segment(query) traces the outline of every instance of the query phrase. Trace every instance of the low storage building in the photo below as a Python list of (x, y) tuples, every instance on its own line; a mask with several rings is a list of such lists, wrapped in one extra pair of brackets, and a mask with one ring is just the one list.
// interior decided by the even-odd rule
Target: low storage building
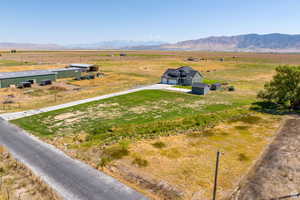
[(12, 86), (10, 85), (14, 85), (16, 86), (23, 82), (29, 82), (36, 83), (40, 84), (43, 81), (48, 80), (55, 81), (56, 79), (56, 73), (48, 70), (32, 70), (28, 71), (10, 72), (1, 72), (0, 75), (0, 88), (6, 88)]
[(210, 90), (220, 90), (222, 88), (222, 84), (220, 83), (215, 83), (211, 85)]
[(56, 73), (56, 77), (57, 79), (66, 78), (77, 78), (81, 76), (81, 70), (79, 68), (69, 67), (71, 68), (66, 68), (54, 69), (48, 70), (53, 72)]
[(87, 72), (98, 71), (99, 69), (99, 67), (95, 65), (89, 64), (71, 64), (70, 63), (69, 68), (78, 68), (83, 72)]
[(192, 93), (195, 94), (204, 95), (208, 93), (210, 89), (209, 85), (208, 84), (200, 83), (196, 83), (192, 85)]

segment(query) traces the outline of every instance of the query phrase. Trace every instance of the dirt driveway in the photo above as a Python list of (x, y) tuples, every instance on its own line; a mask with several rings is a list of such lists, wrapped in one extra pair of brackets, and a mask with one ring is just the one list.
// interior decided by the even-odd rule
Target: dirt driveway
[(278, 134), (273, 142), (269, 147), (245, 180), (240, 185), (235, 194), (229, 199), (234, 200), (268, 200), (287, 199), (300, 193), (300, 116), (290, 116), (284, 123)]

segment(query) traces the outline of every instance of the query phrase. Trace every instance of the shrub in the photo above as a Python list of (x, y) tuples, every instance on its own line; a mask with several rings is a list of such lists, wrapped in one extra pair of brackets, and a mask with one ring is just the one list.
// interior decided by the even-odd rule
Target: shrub
[(153, 143), (152, 142), (152, 146), (159, 149), (166, 147), (166, 144), (160, 141), (157, 142)]
[(113, 160), (120, 159), (124, 157), (125, 156), (129, 155), (129, 151), (128, 150), (125, 146), (120, 145), (116, 146), (110, 147), (104, 150), (103, 154), (107, 157), (112, 159)]
[(241, 130), (246, 130), (250, 127), (248, 126), (235, 126), (236, 129)]
[(141, 158), (136, 157), (132, 162), (133, 165), (136, 165), (140, 167), (147, 167), (149, 163), (148, 162), (148, 161)]
[(112, 161), (109, 157), (103, 157), (103, 159), (102, 157), (97, 165), (97, 169), (99, 167), (105, 167), (106, 165)]
[(228, 91), (235, 91), (235, 87), (233, 86), (229, 86), (228, 89)]
[(241, 161), (248, 161), (249, 159), (244, 153), (240, 153), (238, 156), (238, 160)]
[(107, 148), (103, 151), (102, 156), (98, 164), (97, 163), (97, 167), (103, 167), (105, 166), (112, 161), (115, 160), (123, 158), (125, 156), (129, 155), (129, 153), (128, 146), (123, 144), (118, 144), (120, 145), (117, 145), (110, 147)]

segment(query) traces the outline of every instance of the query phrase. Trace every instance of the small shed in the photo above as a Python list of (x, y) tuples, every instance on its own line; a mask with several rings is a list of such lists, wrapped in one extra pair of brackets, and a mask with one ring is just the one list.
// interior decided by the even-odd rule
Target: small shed
[(11, 86), (12, 85), (18, 85), (23, 82), (38, 83), (38, 84), (45, 80), (49, 80), (54, 81), (56, 80), (56, 73), (48, 70), (31, 70), (27, 71), (9, 72), (4, 72), (0, 73), (0, 88), (6, 88)]
[(200, 83), (196, 83), (192, 85), (192, 93), (195, 94), (204, 95), (208, 93), (210, 89), (208, 84)]
[(56, 77), (57, 79), (66, 78), (77, 78), (81, 76), (81, 70), (78, 68), (72, 67), (68, 67), (70, 68), (66, 68), (52, 69), (48, 71), (54, 72), (56, 73)]
[(210, 90), (220, 90), (222, 88), (222, 84), (220, 83), (215, 83), (211, 85)]
[(99, 70), (99, 67), (95, 65), (91, 64), (83, 64), (77, 63), (79, 64), (71, 64), (67, 67), (70, 68), (79, 68), (82, 72), (86, 72), (97, 71)]

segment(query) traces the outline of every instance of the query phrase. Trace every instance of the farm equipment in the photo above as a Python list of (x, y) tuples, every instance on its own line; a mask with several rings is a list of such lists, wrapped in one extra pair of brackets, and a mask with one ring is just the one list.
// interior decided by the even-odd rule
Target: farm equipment
[(22, 82), (18, 84), (17, 87), (18, 88), (20, 89), (27, 88), (31, 87), (31, 83), (29, 82)]

